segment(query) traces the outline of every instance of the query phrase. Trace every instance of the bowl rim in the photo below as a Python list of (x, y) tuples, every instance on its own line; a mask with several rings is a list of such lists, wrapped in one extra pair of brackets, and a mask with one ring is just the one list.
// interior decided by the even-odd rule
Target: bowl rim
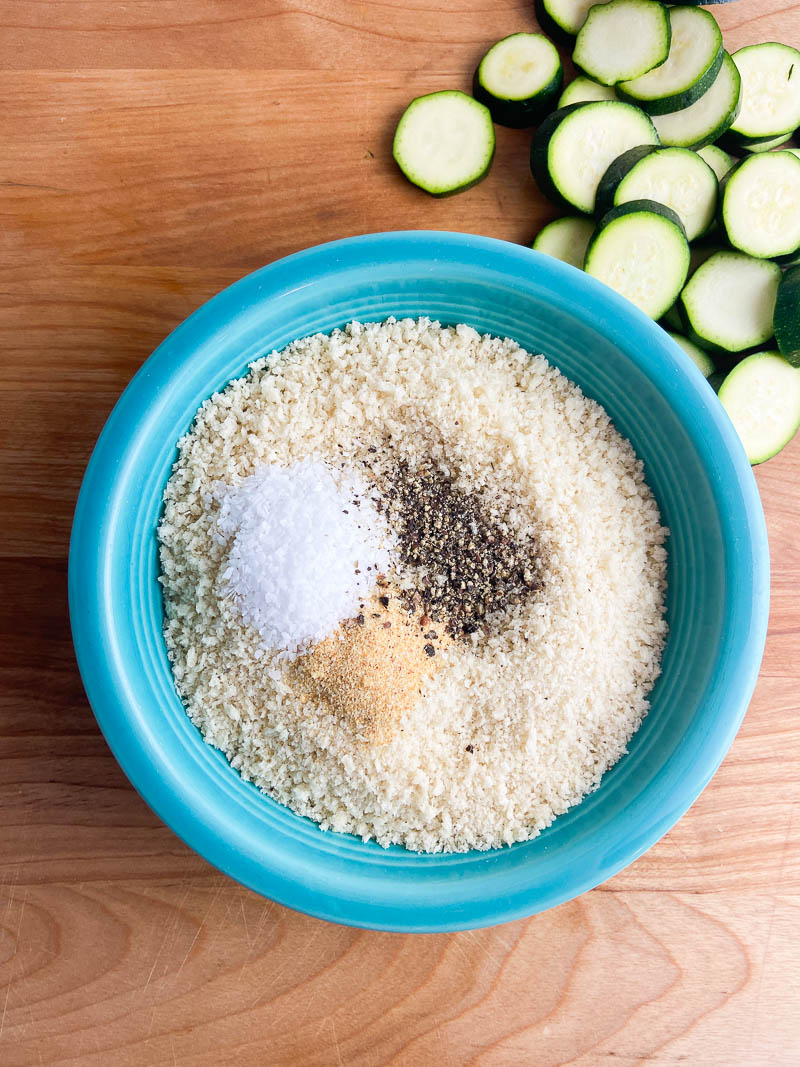
[[(663, 330), (622, 297), (575, 268), (511, 242), (457, 232), (414, 230), (361, 235), (310, 247), (249, 273), (205, 302), (164, 339), (133, 377), (109, 415), (88, 463), (76, 505), (69, 550), (69, 611), (76, 657), (87, 696), (109, 747), (129, 780), (152, 810), (191, 848), (236, 881), (284, 905), (322, 919), (365, 928), (407, 932), (439, 932), (478, 928), (515, 920), (563, 903), (607, 880), (636, 859), (674, 825), (701, 793), (725, 756), (744, 717), (758, 676), (766, 635), (769, 600), (769, 557), (765, 520), (755, 479), (732, 424), (705, 384), (689, 358)], [(230, 319), (242, 308), (245, 295), (282, 291), (300, 268), (316, 270), (315, 278), (339, 272), (354, 255), (361, 266), (394, 249), (413, 249), (418, 256), (463, 257), (478, 270), (488, 257), (502, 260), (504, 272), (518, 284), (535, 256), (538, 266), (575, 293), (589, 313), (622, 320), (634, 335), (666, 354), (696, 395), (697, 407), (722, 440), (741, 505), (741, 530), (752, 558), (753, 595), (747, 609), (739, 612), (733, 626), (737, 651), (723, 722), (717, 722), (681, 783), (680, 799), (672, 798), (652, 820), (648, 832), (618, 846), (581, 878), (543, 891), (533, 884), (525, 897), (503, 900), (467, 916), (425, 903), (418, 915), (416, 900), (408, 915), (386, 912), (371, 902), (361, 905), (359, 914), (344, 914), (337, 892), (307, 891), (294, 868), (288, 873), (263, 866), (258, 878), (225, 839), (218, 840), (196, 816), (202, 798), (188, 800), (181, 789), (158, 780), (146, 753), (134, 745), (126, 717), (137, 712), (126, 689), (125, 666), (115, 652), (107, 585), (111, 562), (103, 544), (104, 483), (117, 469), (133, 431), (125, 422), (131, 402), (153, 394), (154, 367), (172, 361), (172, 375), (179, 368), (184, 339), (220, 310)]]

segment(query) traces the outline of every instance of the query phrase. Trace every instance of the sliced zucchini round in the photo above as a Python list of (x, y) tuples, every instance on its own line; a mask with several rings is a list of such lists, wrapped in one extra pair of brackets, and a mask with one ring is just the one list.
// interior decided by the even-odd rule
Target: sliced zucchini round
[(495, 122), (511, 128), (525, 128), (533, 125), (552, 108), (563, 84), (563, 69), (560, 56), (554, 45), (544, 35), (531, 33), (516, 33), (497, 42), (485, 54), (475, 72), (473, 83), (473, 96), (488, 107)]
[(726, 51), (719, 71), (711, 87), (694, 103), (688, 107), (662, 115), (654, 116), (654, 123), (663, 145), (698, 149), (714, 142), (726, 131), (734, 120), (738, 110), (740, 91), (740, 75), (730, 56)]
[(736, 252), (721, 251), (712, 255), (694, 273), (681, 293), (680, 310), (689, 331), (690, 338), (704, 348), (714, 351), (739, 352), (764, 344), (772, 336), (774, 307), (781, 271), (778, 265)]
[(683, 109), (696, 102), (712, 85), (722, 64), (724, 53), (721, 30), (712, 15), (696, 7), (672, 7), (668, 11), (671, 29), (670, 49), (666, 61), (640, 77), (620, 84), (617, 88), (619, 98), (637, 104), (650, 114), (663, 114)]
[(533, 249), (551, 256), (578, 268), (583, 268), (586, 249), (595, 229), (594, 223), (585, 217), (568, 216), (551, 222), (541, 229), (532, 245)]
[(795, 266), (784, 273), (779, 283), (774, 314), (774, 331), (777, 344), (782, 355), (796, 368), (800, 368), (800, 266)]
[(708, 353), (682, 335), (668, 330), (669, 335), (684, 351), (689, 357), (704, 377), (707, 379), (715, 372), (715, 365)]
[(610, 0), (610, 2), (592, 7), (576, 37), (572, 60), (584, 73), (605, 85), (611, 85), (637, 78), (666, 61), (670, 45), (670, 22), (667, 8), (655, 0)]
[(575, 103), (604, 100), (618, 100), (614, 87), (602, 85), (585, 76), (578, 76), (563, 90), (557, 104), (559, 108)]
[(731, 246), (758, 258), (769, 258), (794, 255), (800, 248), (800, 159), (791, 152), (774, 152), (748, 156), (730, 172), (723, 184), (720, 217), (722, 227)]
[(583, 24), (590, 8), (597, 3), (604, 3), (608, 0), (535, 0), (534, 5), (537, 21), (544, 32), (553, 39), (563, 44), (570, 44)]
[(613, 208), (600, 221), (587, 249), (584, 270), (628, 299), (654, 320), (663, 316), (674, 303), (684, 284), (689, 266), (689, 246), (679, 218), (672, 210), (652, 201), (639, 200)]
[(411, 102), (401, 117), (394, 136), (393, 155), (400, 169), (409, 181), (436, 197), (448, 196), (473, 186), (485, 177), (491, 165), (495, 147), (495, 134), (490, 112), (484, 105), (462, 92), (447, 90), (419, 97)]
[(740, 73), (742, 81), (742, 99), (740, 112), (731, 128), (736, 135), (762, 141), (775, 138), (782, 133), (789, 135), (800, 123), (800, 51), (790, 46), (774, 42), (743, 47), (733, 54), (733, 59)]
[(765, 351), (751, 355), (736, 365), (725, 378), (718, 392), (719, 399), (735, 427), (750, 463), (756, 465), (770, 459), (785, 447), (800, 427), (800, 372), (777, 352)]
[(680, 218), (689, 241), (693, 241), (707, 231), (714, 221), (718, 194), (718, 180), (711, 167), (695, 153), (686, 149), (649, 146), (635, 148), (624, 154), (612, 163), (599, 184), (595, 210), (602, 212), (610, 207), (641, 199), (653, 200), (672, 209)]
[(767, 141), (751, 142), (741, 146), (752, 154), (759, 154), (772, 151), (777, 148), (783, 146), (789, 139), (789, 134), (782, 134)]
[(530, 156), (531, 171), (541, 191), (556, 202), (565, 204), (585, 213), (593, 212), (598, 184), (611, 162), (625, 151), (637, 145), (658, 144), (658, 136), (649, 117), (637, 107), (617, 101), (599, 101), (569, 105), (554, 112), (545, 119), (533, 137)]
[(697, 150), (697, 154), (710, 166), (715, 173), (720, 182), (728, 172), (732, 169), (736, 162), (734, 157), (716, 145), (708, 145)]

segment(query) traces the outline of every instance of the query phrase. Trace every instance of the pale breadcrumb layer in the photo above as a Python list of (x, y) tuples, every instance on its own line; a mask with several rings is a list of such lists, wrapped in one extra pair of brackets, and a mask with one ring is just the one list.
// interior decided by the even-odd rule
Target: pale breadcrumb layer
[[(159, 531), (166, 612), (165, 635), (179, 693), (207, 742), (221, 749), (238, 771), (278, 801), (331, 829), (426, 851), (485, 849), (532, 837), (599, 783), (603, 772), (620, 758), (648, 708), (647, 696), (657, 676), (666, 632), (663, 610), (666, 566), (665, 533), (639, 461), (601, 408), (538, 355), (532, 357), (512, 341), (479, 335), (466, 325), (445, 329), (433, 321), (390, 320), (303, 339), (253, 364), (250, 373), (207, 401), (185, 439), (165, 493), (165, 514)], [(463, 488), (478, 491), (519, 537), (534, 536), (541, 547), (543, 589), (509, 611), (489, 638), (472, 635), (473, 648), (454, 644), (441, 652), (444, 662), (391, 741), (379, 746), (357, 742), (352, 729), (323, 704), (297, 700), (286, 665), (258, 649), (258, 639), (221, 595), (220, 572), (226, 549), (215, 538), (214, 488), (220, 481), (235, 485), (262, 463), (288, 464), (310, 456), (352, 466), (389, 440), (397, 458), (446, 462)]]

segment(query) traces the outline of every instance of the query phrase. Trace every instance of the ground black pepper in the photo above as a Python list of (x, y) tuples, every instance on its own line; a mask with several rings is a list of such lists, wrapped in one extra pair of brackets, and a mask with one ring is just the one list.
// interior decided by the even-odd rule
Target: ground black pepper
[(416, 469), (401, 461), (385, 478), (384, 505), (397, 539), (400, 559), (420, 575), (415, 591), (407, 595), (408, 611), (424, 610), (422, 624), (425, 628), (434, 620), (443, 624), (447, 633), (452, 636), (475, 633), (483, 628), (486, 617), (520, 602), (539, 588), (539, 566), (535, 543), (515, 539), (502, 523), (488, 516), (478, 494), (466, 492), (456, 485), (450, 474), (431, 463)]

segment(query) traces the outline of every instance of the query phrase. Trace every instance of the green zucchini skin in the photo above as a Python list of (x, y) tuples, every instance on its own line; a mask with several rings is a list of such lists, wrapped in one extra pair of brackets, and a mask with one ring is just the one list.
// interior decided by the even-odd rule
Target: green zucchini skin
[(774, 330), (778, 349), (787, 361), (795, 368), (800, 368), (800, 266), (795, 266), (785, 272), (779, 285), (774, 314)]
[(614, 197), (617, 187), (623, 179), (640, 160), (659, 150), (659, 146), (651, 145), (642, 145), (630, 149), (615, 159), (610, 165), (603, 176), (598, 187), (595, 211), (596, 215), (601, 218), (614, 207)]
[(791, 133), (783, 134), (778, 137), (765, 140), (751, 141), (742, 138), (729, 129), (722, 136), (718, 142), (719, 147), (731, 154), (741, 156), (743, 152), (758, 153), (771, 150), (783, 145), (791, 139)]
[(570, 113), (582, 107), (588, 106), (588, 102), (578, 102), (558, 109), (550, 113), (543, 121), (533, 136), (530, 152), (530, 170), (540, 191), (555, 204), (567, 208), (571, 213), (577, 209), (561, 195), (550, 175), (548, 165), (548, 150), (551, 137), (562, 120)]
[(610, 224), (620, 218), (632, 213), (647, 212), (661, 216), (676, 226), (686, 240), (685, 229), (677, 213), (667, 206), (648, 199), (640, 199), (631, 201), (612, 207), (598, 222), (597, 228), (594, 239)]
[(488, 107), (496, 124), (509, 128), (518, 129), (529, 128), (537, 124), (542, 117), (548, 113), (560, 93), (563, 80), (563, 71), (558, 74), (542, 92), (535, 97), (522, 101), (503, 100), (488, 92), (481, 84), (476, 70), (473, 79), (472, 95), (481, 103)]
[(553, 19), (545, 7), (543, 0), (534, 0), (534, 10), (537, 22), (542, 31), (555, 42), (564, 46), (570, 47), (574, 44), (575, 35), (569, 33)]

